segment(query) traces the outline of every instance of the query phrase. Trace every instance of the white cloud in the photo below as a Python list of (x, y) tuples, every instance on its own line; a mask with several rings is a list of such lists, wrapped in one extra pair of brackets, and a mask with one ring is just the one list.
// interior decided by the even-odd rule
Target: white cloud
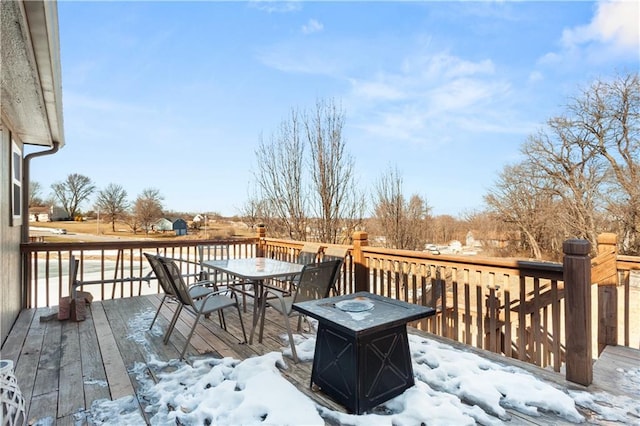
[(553, 52), (549, 52), (538, 59), (538, 63), (542, 65), (551, 65), (560, 63), (562, 61), (562, 57), (560, 54)]
[(439, 146), (449, 141), (451, 129), (456, 129), (456, 133), (474, 130), (496, 133), (521, 133), (523, 128), (528, 128), (512, 118), (509, 108), (512, 89), (511, 84), (502, 78), (497, 76), (494, 63), (490, 60), (469, 61), (445, 52), (428, 55), (423, 54), (408, 56), (401, 60), (397, 71), (386, 71), (358, 79), (350, 78), (351, 90), (347, 102), (356, 126), (372, 138), (383, 140), (394, 139), (422, 145)]
[(540, 71), (534, 71), (532, 72), (531, 72), (528, 79), (530, 83), (532, 83), (543, 80), (544, 76), (543, 75)]
[(404, 98), (407, 96), (402, 89), (386, 82), (382, 81), (363, 81), (354, 79), (351, 80), (352, 88), (352, 93), (357, 96), (367, 99), (390, 100), (399, 100)]
[(596, 13), (592, 21), (587, 25), (564, 30), (562, 37), (562, 45), (569, 49), (591, 42), (595, 42), (609, 45), (618, 50), (633, 52), (637, 54), (640, 47), (640, 3), (636, 1), (604, 1), (599, 3)]
[(295, 12), (301, 10), (302, 6), (299, 1), (290, 1), (268, 0), (252, 0), (248, 3), (251, 7), (271, 13), (286, 13)]
[(321, 32), (324, 28), (323, 24), (314, 19), (310, 19), (302, 28), (302, 32), (305, 34), (310, 34), (318, 32)]

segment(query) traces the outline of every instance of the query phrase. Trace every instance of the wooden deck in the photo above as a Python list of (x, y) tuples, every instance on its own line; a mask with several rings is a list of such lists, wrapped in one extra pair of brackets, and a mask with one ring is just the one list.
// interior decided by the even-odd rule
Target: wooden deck
[(594, 383), (597, 387), (608, 392), (625, 395), (640, 402), (640, 359), (640, 350), (622, 346), (607, 346), (600, 355), (597, 361), (595, 362), (593, 371)]
[[(132, 366), (137, 363), (145, 364), (149, 376), (154, 378), (153, 369), (149, 366), (150, 354), (163, 362), (178, 358), (193, 318), (183, 313), (169, 344), (163, 345), (161, 333), (148, 333), (148, 325), (161, 299), (158, 295), (95, 302), (92, 303), (87, 320), (80, 322), (40, 320), (58, 309), (23, 310), (2, 349), (2, 358), (14, 360), (16, 377), (26, 400), (29, 424), (48, 418), (55, 419), (54, 424), (63, 425), (87, 424), (83, 416), (93, 401), (105, 398), (114, 400), (127, 395), (135, 395), (139, 384)], [(264, 343), (242, 344), (236, 336), (242, 335), (236, 315), (229, 310), (227, 316), (229, 332), (221, 330), (216, 317), (202, 321), (191, 341), (186, 357), (206, 354), (211, 356), (244, 359), (274, 351), (280, 351), (283, 345), (279, 337), (285, 330), (279, 317), (267, 317)], [(310, 389), (311, 362), (294, 363), (286, 357), (288, 368), (281, 371), (282, 375), (317, 403), (333, 410), (344, 412), (344, 408), (325, 396), (322, 392)], [(565, 382), (563, 376), (551, 371), (458, 344), (447, 340), (448, 344), (479, 354), (494, 361), (516, 365), (535, 374), (538, 378), (565, 388), (585, 389)], [(548, 413), (534, 418), (509, 410), (512, 417), (510, 424), (566, 424), (569, 423)], [(158, 327), (165, 331), (175, 305), (170, 304), (169, 309), (163, 308)], [(140, 411), (148, 422), (152, 415), (144, 410), (146, 402), (139, 399)], [(412, 329), (413, 333), (422, 334), (436, 340), (444, 339)], [(250, 331), (251, 314), (246, 313), (247, 335)], [(600, 368), (601, 377), (607, 377), (606, 369)]]

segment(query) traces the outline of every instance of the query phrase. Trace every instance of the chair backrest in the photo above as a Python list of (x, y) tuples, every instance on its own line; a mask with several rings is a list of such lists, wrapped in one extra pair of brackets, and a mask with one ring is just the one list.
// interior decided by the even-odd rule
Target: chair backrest
[(315, 263), (305, 265), (300, 274), (300, 279), (294, 297), (294, 303), (310, 300), (314, 300), (328, 297), (335, 276), (341, 264), (340, 260)]
[(316, 263), (318, 260), (318, 256), (320, 252), (321, 248), (321, 244), (311, 243), (305, 243), (299, 253), (297, 260), (297, 264), (307, 264)]
[(194, 306), (194, 303), (189, 291), (187, 284), (185, 283), (180, 270), (175, 261), (171, 259), (160, 256), (157, 257), (164, 268), (171, 284), (174, 289), (175, 296), (182, 304)]
[(323, 261), (334, 260), (340, 260), (344, 261), (348, 253), (349, 249), (347, 248), (335, 246), (329, 246), (324, 248), (322, 257)]
[(170, 278), (167, 274), (166, 270), (162, 264), (160, 260), (160, 256), (148, 253), (144, 253), (162, 288), (165, 293), (172, 296), (175, 296), (175, 292), (174, 287), (170, 282)]

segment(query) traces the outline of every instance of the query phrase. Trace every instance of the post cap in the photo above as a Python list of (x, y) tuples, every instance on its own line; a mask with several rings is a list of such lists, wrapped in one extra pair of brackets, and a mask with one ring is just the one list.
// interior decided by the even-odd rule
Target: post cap
[(589, 241), (581, 239), (570, 239), (564, 241), (563, 246), (563, 250), (564, 254), (571, 255), (588, 255), (591, 250), (591, 246)]

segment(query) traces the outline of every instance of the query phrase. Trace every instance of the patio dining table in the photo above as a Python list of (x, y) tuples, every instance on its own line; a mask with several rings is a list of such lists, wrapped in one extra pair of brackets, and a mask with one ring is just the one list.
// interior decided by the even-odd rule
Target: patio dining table
[(253, 316), (252, 327), (250, 335), (249, 344), (253, 344), (253, 338), (256, 326), (258, 322), (260, 299), (268, 280), (293, 276), (301, 272), (305, 265), (263, 257), (256, 257), (254, 258), (247, 258), (203, 261), (203, 265), (213, 269), (221, 273), (230, 275), (241, 279), (244, 283), (253, 285), (254, 302), (253, 307)]

